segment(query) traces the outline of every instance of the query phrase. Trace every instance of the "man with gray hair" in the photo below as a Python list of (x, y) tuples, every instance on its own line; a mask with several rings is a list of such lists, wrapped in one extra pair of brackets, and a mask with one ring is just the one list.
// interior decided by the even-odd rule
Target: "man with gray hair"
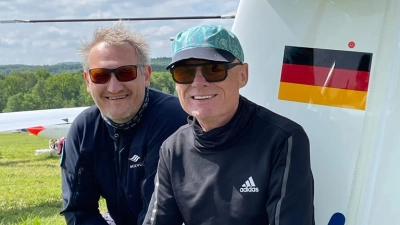
[(140, 34), (127, 28), (123, 23), (119, 22), (110, 27), (96, 29), (92, 41), (84, 42), (80, 51), (87, 90), (93, 98), (95, 105), (82, 112), (74, 121), (67, 136), (61, 158), (63, 208), (61, 213), (65, 218), (68, 225), (104, 225), (108, 224), (99, 211), (99, 200), (102, 196), (106, 202), (109, 214), (117, 225), (134, 224), (142, 224), (154, 187), (154, 179), (159, 158), (159, 148), (165, 139), (186, 122), (187, 115), (182, 109), (176, 96), (171, 95), (149, 88), (152, 69), (150, 65), (148, 42)]
[(314, 225), (313, 186), (313, 178), (310, 162), (310, 148), (308, 136), (300, 125), (257, 104), (240, 95), (239, 89), (246, 85), (249, 77), (248, 70), (249, 65), (244, 61), (244, 52), (238, 39), (233, 33), (218, 25), (200, 25), (183, 31), (177, 34), (173, 43), (173, 57), (168, 67), (175, 82), (179, 100), (184, 110), (189, 114), (188, 123), (168, 138), (162, 145), (154, 193), (143, 225), (181, 225), (183, 222), (188, 225)]

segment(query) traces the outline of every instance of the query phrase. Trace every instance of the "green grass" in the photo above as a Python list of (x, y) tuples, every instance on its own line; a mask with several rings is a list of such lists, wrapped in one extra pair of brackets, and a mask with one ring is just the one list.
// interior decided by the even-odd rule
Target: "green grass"
[[(29, 135), (25, 133), (17, 133), (15, 134), (0, 134), (0, 225), (52, 225), (65, 224), (64, 218), (59, 215), (61, 208), (61, 177), (59, 163), (60, 157), (56, 155), (35, 155), (35, 149), (48, 148), (48, 140), (38, 137)], [(105, 206), (104, 201), (101, 201), (101, 211), (105, 211)]]

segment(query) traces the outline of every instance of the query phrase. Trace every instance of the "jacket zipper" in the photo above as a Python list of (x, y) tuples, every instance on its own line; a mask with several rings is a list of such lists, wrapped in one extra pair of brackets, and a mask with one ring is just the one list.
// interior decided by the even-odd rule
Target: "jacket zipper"
[[(141, 182), (141, 196), (143, 204), (143, 209), (146, 209), (146, 200), (144, 194), (144, 182), (147, 178), (148, 176), (146, 166), (146, 158), (144, 158), (143, 162), (145, 175), (142, 181)], [(150, 204), (150, 199), (149, 202)]]
[(81, 182), (81, 179), (82, 173), (84, 170), (83, 166), (82, 168), (81, 166), (78, 170), (78, 174), (77, 172), (78, 178), (77, 183), (73, 188), (72, 195), (73, 193), (72, 199), (76, 200), (76, 197), (78, 192), (79, 186)]
[(120, 204), (121, 198), (120, 200), (121, 192), (120, 183), (121, 179), (120, 174), (120, 167), (119, 163), (120, 161), (119, 146), (119, 142), (120, 142), (119, 138), (119, 134), (114, 130), (114, 138), (115, 136), (114, 145), (114, 162), (115, 168), (117, 175), (117, 200), (118, 206), (117, 204), (118, 212), (121, 212), (120, 206), (119, 202)]

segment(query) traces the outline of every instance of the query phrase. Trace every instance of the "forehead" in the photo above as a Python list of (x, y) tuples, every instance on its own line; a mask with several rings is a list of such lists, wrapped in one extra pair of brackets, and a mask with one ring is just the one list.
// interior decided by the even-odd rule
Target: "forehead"
[(137, 60), (136, 50), (133, 46), (128, 43), (118, 44), (110, 44), (102, 42), (94, 46), (91, 51), (89, 57), (89, 63), (90, 67), (97, 67), (114, 68), (123, 65), (136, 64)]
[(106, 42), (103, 41), (98, 43), (93, 46), (92, 51), (113, 51), (113, 50), (130, 52), (136, 54), (136, 50), (134, 46), (127, 42), (116, 43), (112, 43)]

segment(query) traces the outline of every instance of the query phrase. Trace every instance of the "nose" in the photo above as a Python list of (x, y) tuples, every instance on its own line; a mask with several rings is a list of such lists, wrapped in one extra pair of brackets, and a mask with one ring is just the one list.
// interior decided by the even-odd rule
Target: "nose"
[(120, 92), (123, 88), (122, 82), (118, 81), (114, 73), (113, 74), (112, 72), (111, 77), (108, 83), (107, 84), (107, 90), (111, 93), (116, 93)]
[(199, 87), (206, 86), (208, 83), (204, 76), (203, 75), (202, 71), (202, 67), (198, 66), (200, 67), (196, 67), (195, 76), (193, 81), (191, 85), (195, 87)]

